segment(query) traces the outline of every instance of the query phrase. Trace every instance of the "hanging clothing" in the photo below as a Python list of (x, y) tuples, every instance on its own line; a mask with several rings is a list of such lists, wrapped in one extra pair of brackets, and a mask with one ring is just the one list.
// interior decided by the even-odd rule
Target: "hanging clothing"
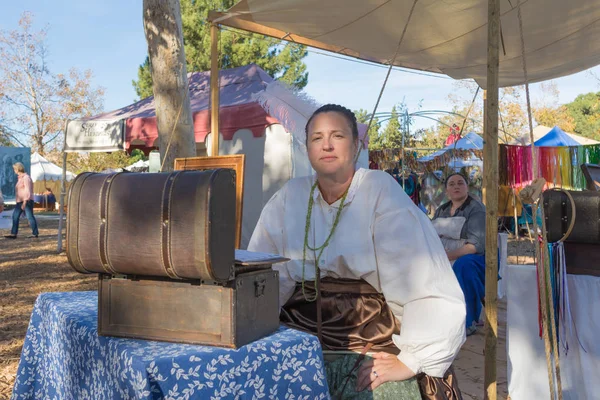
[[(430, 221), (411, 201), (391, 176), (381, 171), (358, 169), (353, 177), (337, 228), (321, 258), (321, 278), (364, 280), (383, 296), (391, 311), (402, 327), (398, 335), (392, 335), (392, 341), (400, 352), (397, 358), (415, 373), (423, 373), (435, 377), (443, 377), (465, 340), (465, 308), (464, 297), (453, 273), (442, 245)], [(273, 266), (280, 273), (280, 305), (285, 305), (294, 293), (298, 282), (315, 280), (314, 253), (308, 250), (303, 274), (303, 255), (308, 198), (316, 176), (292, 179), (273, 196), (264, 208), (249, 245), (248, 250), (280, 254), (292, 260)], [(314, 191), (314, 205), (308, 238), (309, 245), (316, 247), (324, 243), (331, 230), (341, 199), (329, 206), (318, 189)]]
[(398, 183), (403, 187), (405, 192), (417, 207), (420, 203), (420, 195), (421, 185), (420, 187), (419, 179), (417, 175), (413, 173), (410, 174), (403, 179), (401, 174), (396, 176), (395, 177)]

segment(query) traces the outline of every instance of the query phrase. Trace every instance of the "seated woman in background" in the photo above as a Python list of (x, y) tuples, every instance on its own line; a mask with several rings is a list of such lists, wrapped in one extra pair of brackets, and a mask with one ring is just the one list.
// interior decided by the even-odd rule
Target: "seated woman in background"
[(466, 307), (466, 323), (467, 335), (474, 333), (482, 308), (482, 302), (485, 292), (485, 207), (481, 202), (469, 195), (467, 178), (459, 172), (449, 175), (445, 182), (446, 194), (450, 201), (442, 205), (436, 210), (433, 220), (433, 224), (444, 245), (448, 257), (465, 297)]
[(326, 105), (315, 111), (306, 125), (308, 159), (317, 174), (291, 180), (272, 197), (264, 208), (249, 245), (248, 250), (280, 254), (292, 260), (273, 267), (279, 271), (281, 320), (287, 326), (317, 335), (324, 350), (343, 351), (378, 351), (364, 361), (357, 373), (357, 355), (344, 355), (326, 364), (327, 379), (333, 399), (462, 399), (451, 365), (465, 339), (465, 305), (463, 296), (440, 241), (427, 216), (417, 208), (394, 179), (384, 171), (356, 169), (355, 160), (359, 147), (357, 121), (352, 111), (337, 105)]
[(52, 188), (46, 188), (46, 190), (43, 194), (47, 196), (47, 200), (48, 204), (52, 204), (56, 203), (56, 198), (54, 194), (51, 189)]

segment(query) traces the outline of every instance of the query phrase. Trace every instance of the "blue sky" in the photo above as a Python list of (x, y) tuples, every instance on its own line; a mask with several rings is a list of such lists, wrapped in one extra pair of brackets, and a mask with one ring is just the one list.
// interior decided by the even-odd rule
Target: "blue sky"
[[(105, 88), (105, 110), (113, 110), (129, 104), (137, 98), (130, 82), (137, 77), (137, 69), (144, 59), (147, 51), (142, 21), (142, 0), (22, 0), (18, 1), (4, 1), (0, 15), (0, 30), (11, 30), (16, 28), (21, 14), (26, 10), (34, 13), (35, 25), (39, 28), (49, 24), (48, 42), (50, 53), (50, 67), (53, 73), (67, 72), (72, 66), (81, 69), (92, 69), (94, 73), (94, 84)], [(309, 83), (305, 91), (320, 103), (332, 102), (342, 104), (352, 109), (364, 108), (371, 111), (375, 103), (386, 72), (384, 68), (334, 58), (311, 52), (305, 60), (309, 73)], [(451, 110), (447, 97), (454, 89), (453, 80), (393, 71), (378, 111), (390, 111), (393, 105), (405, 99), (410, 110), (415, 110), (422, 99), (422, 110), (438, 109)], [(557, 80), (561, 103), (571, 102), (578, 94), (600, 90), (600, 85), (587, 71)], [(539, 85), (532, 85), (532, 97), (539, 95)], [(418, 126), (429, 125), (429, 122), (421, 121)], [(593, 69), (600, 76), (600, 66)]]

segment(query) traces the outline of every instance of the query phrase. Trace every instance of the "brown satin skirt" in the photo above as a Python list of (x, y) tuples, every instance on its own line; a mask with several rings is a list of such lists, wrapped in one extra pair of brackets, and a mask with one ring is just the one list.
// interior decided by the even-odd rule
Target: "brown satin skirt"
[[(324, 350), (344, 351), (343, 350), (361, 351), (368, 343), (372, 344), (371, 351), (383, 351), (398, 355), (399, 349), (393, 344), (392, 335), (400, 333), (400, 326), (386, 302), (384, 296), (363, 280), (323, 278), (320, 283), (321, 293), (322, 324), (321, 329), (321, 345)], [(282, 308), (280, 316), (281, 322), (292, 328), (313, 334), (317, 332), (317, 301), (307, 302), (302, 291), (301, 284), (297, 284), (293, 295)], [(417, 377), (422, 398), (428, 400), (463, 400), (452, 366), (450, 367), (443, 378), (432, 377), (421, 373)], [(305, 282), (305, 291), (308, 298), (315, 298), (314, 282)]]

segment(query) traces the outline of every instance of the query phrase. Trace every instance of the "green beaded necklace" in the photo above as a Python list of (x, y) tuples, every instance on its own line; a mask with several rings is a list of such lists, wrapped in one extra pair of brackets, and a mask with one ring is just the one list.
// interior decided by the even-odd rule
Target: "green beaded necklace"
[[(314, 193), (318, 185), (318, 181), (315, 182), (311, 189), (308, 202), (308, 207), (305, 228), (305, 232), (303, 252), (302, 275), (302, 292), (305, 299), (309, 302), (315, 301), (317, 299), (319, 292), (318, 281), (316, 278), (320, 274), (319, 261), (325, 248), (327, 248), (339, 222), (341, 213), (345, 205), (345, 201), (348, 194), (349, 186), (346, 190), (343, 195), (331, 230), (325, 242), (320, 246), (314, 248), (309, 245), (308, 240), (312, 214), (312, 209), (314, 205)], [(308, 249), (314, 252), (319, 252), (315, 259), (315, 266), (316, 293), (314, 297), (310, 298), (306, 295), (305, 288), (305, 273), (306, 251)]]

